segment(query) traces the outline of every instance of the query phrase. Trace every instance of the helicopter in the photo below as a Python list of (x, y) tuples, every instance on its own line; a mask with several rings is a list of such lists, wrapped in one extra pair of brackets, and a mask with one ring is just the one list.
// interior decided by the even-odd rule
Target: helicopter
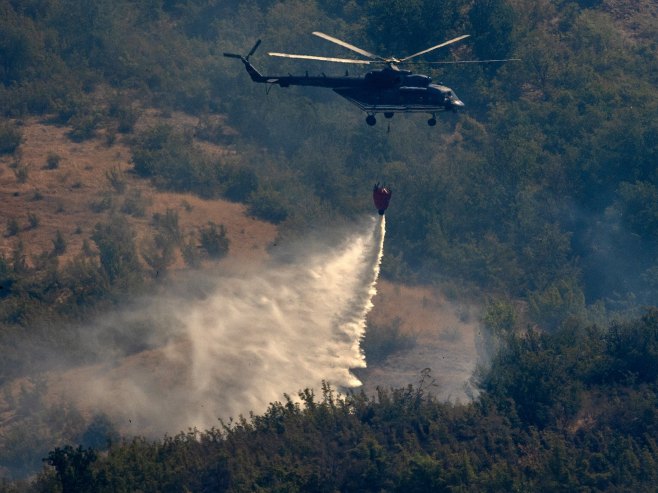
[[(436, 126), (436, 113), (447, 111), (457, 112), (466, 107), (452, 89), (442, 84), (432, 83), (431, 77), (400, 68), (399, 65), (409, 63), (411, 59), (460, 41), (471, 35), (465, 34), (405, 57), (381, 57), (332, 36), (316, 31), (314, 35), (360, 54), (366, 59), (337, 58), (321, 56), (268, 52), (269, 56), (297, 59), (364, 65), (384, 65), (382, 69), (370, 71), (363, 76), (349, 76), (347, 71), (344, 76), (332, 77), (324, 75), (318, 76), (309, 76), (307, 71), (303, 76), (288, 75), (282, 76), (262, 75), (248, 60), (261, 45), (260, 39), (245, 56), (233, 53), (224, 53), (225, 57), (241, 59), (252, 81), (283, 87), (296, 86), (329, 87), (335, 92), (367, 113), (366, 123), (372, 127), (377, 123), (376, 114), (381, 113), (389, 120), (396, 113), (421, 112), (431, 114), (427, 122), (429, 126)], [(519, 59), (512, 58), (508, 59), (429, 62), (436, 64), (484, 63), (515, 61)]]

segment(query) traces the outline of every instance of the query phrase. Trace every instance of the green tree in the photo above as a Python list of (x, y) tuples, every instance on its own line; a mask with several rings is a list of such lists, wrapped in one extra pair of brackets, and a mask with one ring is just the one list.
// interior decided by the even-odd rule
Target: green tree
[(133, 231), (126, 219), (119, 215), (113, 215), (107, 223), (100, 223), (96, 224), (91, 238), (96, 245), (99, 251), (101, 267), (112, 285), (118, 282), (126, 282), (130, 283), (135, 281), (141, 270), (138, 260)]
[(92, 468), (93, 463), (97, 460), (97, 454), (91, 449), (83, 449), (81, 446), (76, 449), (70, 446), (67, 446), (51, 451), (46, 459), (48, 465), (54, 467), (61, 485), (62, 493), (80, 493), (96, 491), (95, 479)]

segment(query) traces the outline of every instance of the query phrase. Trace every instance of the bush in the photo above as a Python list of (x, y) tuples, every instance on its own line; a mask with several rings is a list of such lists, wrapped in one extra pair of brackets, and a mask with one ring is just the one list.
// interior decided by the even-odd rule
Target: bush
[(182, 240), (182, 235), (179, 224), (179, 217), (178, 212), (172, 209), (167, 209), (165, 214), (155, 213), (153, 215), (153, 224), (160, 232), (162, 237), (162, 241), (174, 245), (178, 245)]
[(13, 154), (22, 142), (22, 132), (14, 125), (10, 123), (0, 123), (0, 155), (5, 154)]
[(217, 259), (224, 257), (228, 253), (229, 247), (229, 241), (226, 235), (226, 229), (223, 224), (219, 225), (219, 229), (215, 223), (210, 222), (207, 228), (203, 228), (201, 231), (201, 244), (210, 257)]
[(66, 250), (67, 244), (60, 230), (57, 230), (55, 238), (53, 241), (53, 255), (56, 256), (62, 255)]
[(75, 142), (81, 142), (90, 139), (94, 137), (100, 120), (99, 116), (95, 114), (85, 114), (81, 115), (77, 115), (70, 120), (70, 122), (73, 128), (67, 135)]
[(251, 194), (249, 201), (249, 214), (257, 218), (269, 221), (275, 224), (283, 222), (288, 216), (288, 207), (282, 194), (275, 190), (269, 189), (261, 189)]
[(40, 223), (39, 217), (34, 213), (30, 212), (28, 212), (27, 216), (30, 229), (34, 229), (38, 227)]
[(19, 233), (20, 228), (18, 222), (15, 218), (11, 218), (7, 220), (6, 235), (9, 236), (14, 236)]
[(17, 163), (16, 167), (14, 169), (14, 173), (18, 182), (19, 183), (23, 183), (27, 182), (29, 175), (29, 170), (28, 166), (21, 163)]
[(105, 176), (112, 187), (117, 193), (121, 194), (125, 191), (126, 183), (124, 175), (122, 171), (117, 167), (115, 167), (105, 172)]
[(230, 166), (223, 169), (222, 177), (225, 189), (224, 195), (231, 200), (241, 202), (246, 200), (252, 193), (258, 189), (258, 178), (255, 172), (250, 169), (243, 167)]
[(135, 172), (141, 176), (153, 178), (156, 185), (166, 188), (182, 191), (190, 191), (205, 197), (216, 196), (220, 190), (219, 182), (220, 168), (218, 164), (211, 162), (201, 150), (194, 146), (191, 136), (174, 131), (170, 126), (160, 125), (141, 134), (136, 139), (132, 146), (133, 162)]
[(387, 325), (380, 326), (372, 324), (368, 326), (361, 345), (367, 360), (370, 364), (384, 361), (390, 354), (412, 348), (415, 344), (415, 339), (412, 335), (404, 334), (401, 330), (401, 319), (396, 317)]
[(46, 168), (49, 170), (53, 170), (59, 168), (59, 165), (62, 157), (55, 153), (52, 152), (48, 154), (46, 161)]
[(111, 284), (121, 281), (126, 285), (138, 281), (141, 270), (135, 245), (135, 234), (126, 219), (122, 216), (114, 216), (106, 223), (97, 223), (91, 238), (98, 248), (101, 267)]
[(132, 132), (135, 124), (139, 118), (139, 114), (131, 104), (127, 102), (125, 103), (116, 101), (111, 104), (109, 111), (109, 116), (117, 118), (118, 124), (117, 129), (119, 133), (126, 134)]

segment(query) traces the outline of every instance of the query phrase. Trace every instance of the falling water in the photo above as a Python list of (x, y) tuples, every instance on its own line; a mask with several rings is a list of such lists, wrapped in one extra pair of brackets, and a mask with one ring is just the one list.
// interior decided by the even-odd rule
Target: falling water
[[(349, 368), (365, 367), (365, 360), (359, 344), (365, 330), (365, 318), (371, 308), (383, 252), (385, 221), (383, 217), (365, 219), (347, 230), (286, 247), (276, 247), (281, 250), (268, 265), (246, 272), (218, 275), (194, 274), (178, 292), (197, 292), (192, 299), (179, 294), (159, 298), (143, 305), (137, 314), (124, 315), (123, 326), (141, 317), (168, 321), (174, 328), (158, 349), (123, 358), (83, 376), (89, 385), (76, 385), (86, 405), (107, 412), (124, 430), (155, 433), (174, 432), (193, 426), (203, 429), (218, 425), (218, 418), (226, 419), (251, 412), (260, 413), (271, 403), (305, 388), (319, 388), (323, 380), (340, 389), (361, 385)], [(111, 326), (123, 325), (115, 318)]]

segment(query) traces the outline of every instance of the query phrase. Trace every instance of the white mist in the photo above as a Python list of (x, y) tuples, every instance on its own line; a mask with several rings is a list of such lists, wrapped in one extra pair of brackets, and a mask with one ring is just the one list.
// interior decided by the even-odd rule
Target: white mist
[(208, 429), (231, 417), (263, 412), (271, 402), (283, 400), (283, 393), (293, 395), (305, 388), (319, 389), (323, 379), (338, 389), (361, 385), (350, 369), (366, 366), (359, 343), (365, 332), (365, 317), (371, 308), (383, 250), (386, 223), (382, 218), (368, 218), (348, 230), (296, 246), (282, 247), (284, 261), (274, 261), (263, 267), (232, 275), (197, 277), (205, 295), (191, 299), (178, 295), (145, 303), (141, 316), (157, 320), (168, 320), (167, 343), (158, 349), (123, 358), (77, 375), (76, 398), (90, 412), (106, 412), (124, 431), (152, 434), (172, 433), (192, 427)]

